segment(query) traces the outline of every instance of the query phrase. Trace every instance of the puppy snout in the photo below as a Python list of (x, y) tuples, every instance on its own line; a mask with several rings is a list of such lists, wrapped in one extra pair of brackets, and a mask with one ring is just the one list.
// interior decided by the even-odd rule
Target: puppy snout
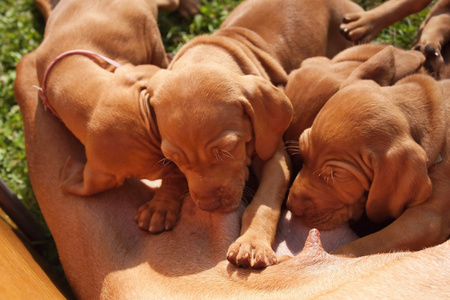
[(240, 200), (240, 195), (236, 195), (231, 192), (227, 189), (223, 187), (221, 187), (208, 191), (204, 190), (200, 192), (191, 191), (191, 195), (192, 197), (198, 205), (200, 209), (207, 211), (214, 211), (222, 213), (225, 213), (233, 211), (239, 206)]
[(304, 216), (307, 210), (311, 208), (312, 200), (304, 194), (300, 192), (295, 192), (293, 193), (291, 192), (288, 197), (286, 204), (287, 207), (294, 215), (299, 216)]

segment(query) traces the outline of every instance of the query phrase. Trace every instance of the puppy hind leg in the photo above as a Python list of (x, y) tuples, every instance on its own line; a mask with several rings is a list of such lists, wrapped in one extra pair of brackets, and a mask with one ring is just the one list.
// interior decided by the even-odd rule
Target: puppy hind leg
[(77, 160), (69, 156), (63, 168), (60, 181), (60, 189), (65, 192), (81, 196), (87, 196), (96, 194), (121, 185), (121, 184), (114, 175), (105, 173), (94, 169), (89, 162), (85, 163)]
[(158, 9), (159, 9), (170, 12), (175, 10), (179, 7), (180, 1), (181, 0), (157, 0), (156, 2)]

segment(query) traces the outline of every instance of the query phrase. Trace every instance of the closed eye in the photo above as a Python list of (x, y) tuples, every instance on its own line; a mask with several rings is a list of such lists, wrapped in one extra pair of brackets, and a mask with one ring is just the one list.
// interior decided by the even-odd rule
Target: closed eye
[(214, 148), (213, 151), (214, 155), (216, 158), (216, 160), (220, 162), (223, 161), (228, 158), (228, 159), (235, 160), (234, 156), (228, 151), (223, 149), (218, 148)]
[(324, 167), (322, 168), (317, 170), (313, 172), (313, 175), (317, 175), (317, 178), (319, 178), (324, 181), (327, 185), (327, 186), (331, 184), (332, 185), (334, 184), (334, 180), (335, 178), (334, 173), (332, 168), (328, 167)]
[(328, 165), (320, 169), (316, 170), (313, 174), (317, 175), (317, 178), (319, 178), (324, 181), (327, 185), (334, 185), (335, 182), (344, 182), (348, 181), (352, 179), (352, 175), (346, 171), (340, 168), (335, 168)]

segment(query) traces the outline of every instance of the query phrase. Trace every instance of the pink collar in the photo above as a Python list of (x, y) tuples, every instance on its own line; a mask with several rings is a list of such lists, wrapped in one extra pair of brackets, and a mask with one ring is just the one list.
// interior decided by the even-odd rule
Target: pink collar
[(120, 64), (113, 60), (109, 58), (91, 51), (85, 50), (72, 50), (63, 53), (59, 55), (50, 63), (45, 71), (43, 79), (42, 87), (32, 86), (38, 89), (38, 94), (42, 101), (44, 106), (50, 110), (54, 115), (60, 118), (56, 111), (51, 105), (48, 100), (46, 93), (47, 79), (49, 74), (51, 70), (56, 64), (58, 62), (64, 58), (71, 55), (78, 54), (84, 55), (91, 58), (99, 58), (116, 67), (120, 67)]

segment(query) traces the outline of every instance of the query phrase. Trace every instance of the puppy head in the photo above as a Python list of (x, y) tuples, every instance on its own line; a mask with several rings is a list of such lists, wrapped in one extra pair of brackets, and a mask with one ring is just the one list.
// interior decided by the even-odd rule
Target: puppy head
[(218, 68), (201, 66), (178, 72), (169, 70), (151, 100), (155, 113), (162, 140), (161, 149), (166, 158), (174, 162), (185, 175), (187, 179), (191, 196), (201, 209), (212, 211), (228, 212), (237, 208), (240, 202), (245, 183), (249, 174), (249, 167), (255, 154), (264, 160), (269, 159), (276, 151), (283, 133), (292, 117), (292, 106), (284, 93), (261, 78), (249, 75), (245, 76), (230, 74)]
[(288, 208), (295, 214), (301, 216), (307, 225), (324, 230), (330, 230), (351, 219), (358, 219), (362, 214), (364, 207), (369, 218), (376, 222), (398, 217), (405, 208), (425, 201), (431, 193), (431, 183), (427, 173), (427, 158), (424, 150), (411, 138), (407, 121), (398, 108), (381, 95), (380, 87), (373, 82), (362, 81), (338, 92), (326, 103), (311, 127), (304, 132), (299, 139), (300, 149), (304, 164), (291, 189), (287, 203)]
[[(295, 114), (289, 126), (284, 135), (285, 140), (290, 142), (297, 141), (301, 133), (312, 125), (314, 119), (323, 106), (339, 89), (342, 83), (355, 68), (362, 63), (355, 61), (343, 61), (338, 63), (334, 63), (329, 59), (325, 57), (314, 57), (303, 60), (300, 68), (290, 73), (286, 87), (285, 92), (288, 97), (292, 102)], [(291, 145), (287, 149), (293, 156), (297, 149)]]
[(355, 160), (346, 154), (341, 147), (330, 144), (326, 144), (317, 137), (318, 133), (309, 128), (301, 134), (299, 141), (300, 152), (304, 163), (290, 190), (286, 206), (296, 215), (301, 217), (306, 225), (322, 230), (330, 230), (336, 228), (351, 219), (357, 220), (362, 214), (369, 183), (366, 175)]

